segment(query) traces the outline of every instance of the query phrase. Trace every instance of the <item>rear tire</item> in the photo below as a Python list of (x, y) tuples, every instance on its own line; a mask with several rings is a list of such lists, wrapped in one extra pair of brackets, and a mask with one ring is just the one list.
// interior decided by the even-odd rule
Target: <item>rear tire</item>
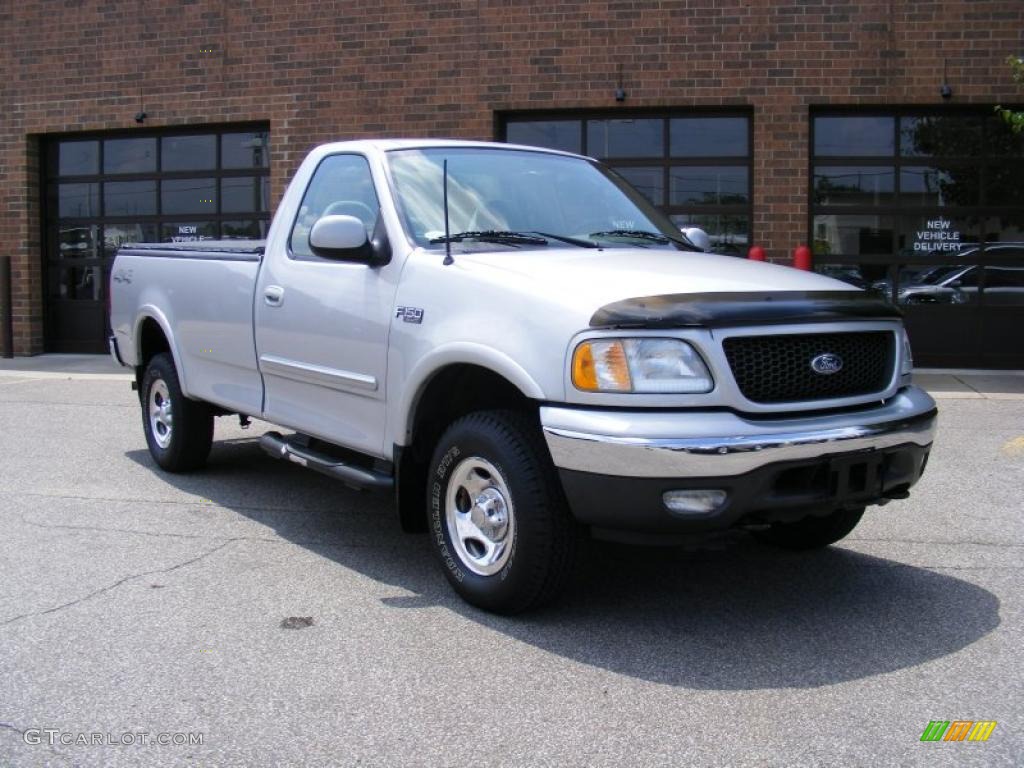
[(438, 443), (431, 462), (427, 485), (428, 518), (431, 540), (445, 574), (455, 591), (470, 604), (491, 612), (513, 614), (539, 607), (553, 600), (563, 588), (571, 572), (577, 532), (538, 426), (516, 412), (490, 411), (471, 414), (452, 423)]
[(760, 531), (755, 534), (759, 539), (779, 547), (792, 550), (808, 550), (826, 547), (844, 538), (857, 526), (864, 513), (864, 507), (852, 510), (839, 510), (822, 517), (810, 517), (791, 523), (774, 523), (766, 531)]
[(146, 439), (151, 456), (162, 469), (172, 472), (184, 472), (200, 468), (205, 464), (211, 448), (213, 435), (213, 413), (207, 404), (187, 398), (182, 392), (173, 359), (167, 352), (152, 357), (143, 376), (141, 393), (142, 417)]

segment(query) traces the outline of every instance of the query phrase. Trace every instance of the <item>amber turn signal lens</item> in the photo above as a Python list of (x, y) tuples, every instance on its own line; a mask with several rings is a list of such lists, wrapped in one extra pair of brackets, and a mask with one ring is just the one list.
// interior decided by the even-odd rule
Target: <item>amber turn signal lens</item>
[(609, 391), (630, 392), (632, 387), (627, 358), (622, 344), (618, 341), (602, 341), (582, 342), (574, 352), (572, 368), (572, 378), (575, 388), (586, 391)]

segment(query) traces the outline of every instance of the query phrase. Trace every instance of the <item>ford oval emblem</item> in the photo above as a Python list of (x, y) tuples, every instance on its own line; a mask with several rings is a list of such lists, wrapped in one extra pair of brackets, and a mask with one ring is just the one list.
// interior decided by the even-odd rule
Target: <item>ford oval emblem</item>
[(829, 375), (834, 374), (842, 370), (843, 366), (843, 361), (841, 357), (835, 354), (829, 353), (824, 353), (813, 358), (810, 362), (810, 367), (817, 373), (823, 375)]

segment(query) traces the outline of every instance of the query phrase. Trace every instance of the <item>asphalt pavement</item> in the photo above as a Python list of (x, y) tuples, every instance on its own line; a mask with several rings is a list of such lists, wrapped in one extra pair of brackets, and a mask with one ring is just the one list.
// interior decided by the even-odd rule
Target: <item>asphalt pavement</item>
[[(450, 591), (424, 537), (401, 534), (391, 503), (265, 456), (254, 441), (265, 425), (242, 431), (235, 420), (220, 419), (208, 469), (183, 477), (157, 471), (146, 450), (135, 396), (124, 377), (99, 371), (63, 375), (7, 369), (0, 385), (0, 766), (327, 765), (357, 766), (926, 765), (1020, 766), (1024, 761), (1024, 501), (1024, 399), (952, 393), (940, 400), (940, 430), (927, 473), (909, 500), (874, 509), (842, 545), (808, 555), (774, 551), (738, 532), (703, 548), (654, 550), (593, 543), (586, 546), (563, 601), (540, 613), (517, 618), (497, 618), (462, 604)], [(988, 742), (922, 742), (922, 731), (932, 721), (997, 721)]]

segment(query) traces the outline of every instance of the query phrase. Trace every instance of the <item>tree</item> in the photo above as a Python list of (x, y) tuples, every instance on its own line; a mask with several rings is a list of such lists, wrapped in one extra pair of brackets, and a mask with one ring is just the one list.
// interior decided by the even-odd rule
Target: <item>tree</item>
[[(996, 107), (996, 111), (1000, 114), (1014, 132), (1019, 133), (1024, 133), (1024, 111), (1016, 111), (1000, 107)], [(1024, 58), (1011, 56), (1006, 59), (1011, 68), (1012, 75), (1014, 82), (1024, 85)]]

